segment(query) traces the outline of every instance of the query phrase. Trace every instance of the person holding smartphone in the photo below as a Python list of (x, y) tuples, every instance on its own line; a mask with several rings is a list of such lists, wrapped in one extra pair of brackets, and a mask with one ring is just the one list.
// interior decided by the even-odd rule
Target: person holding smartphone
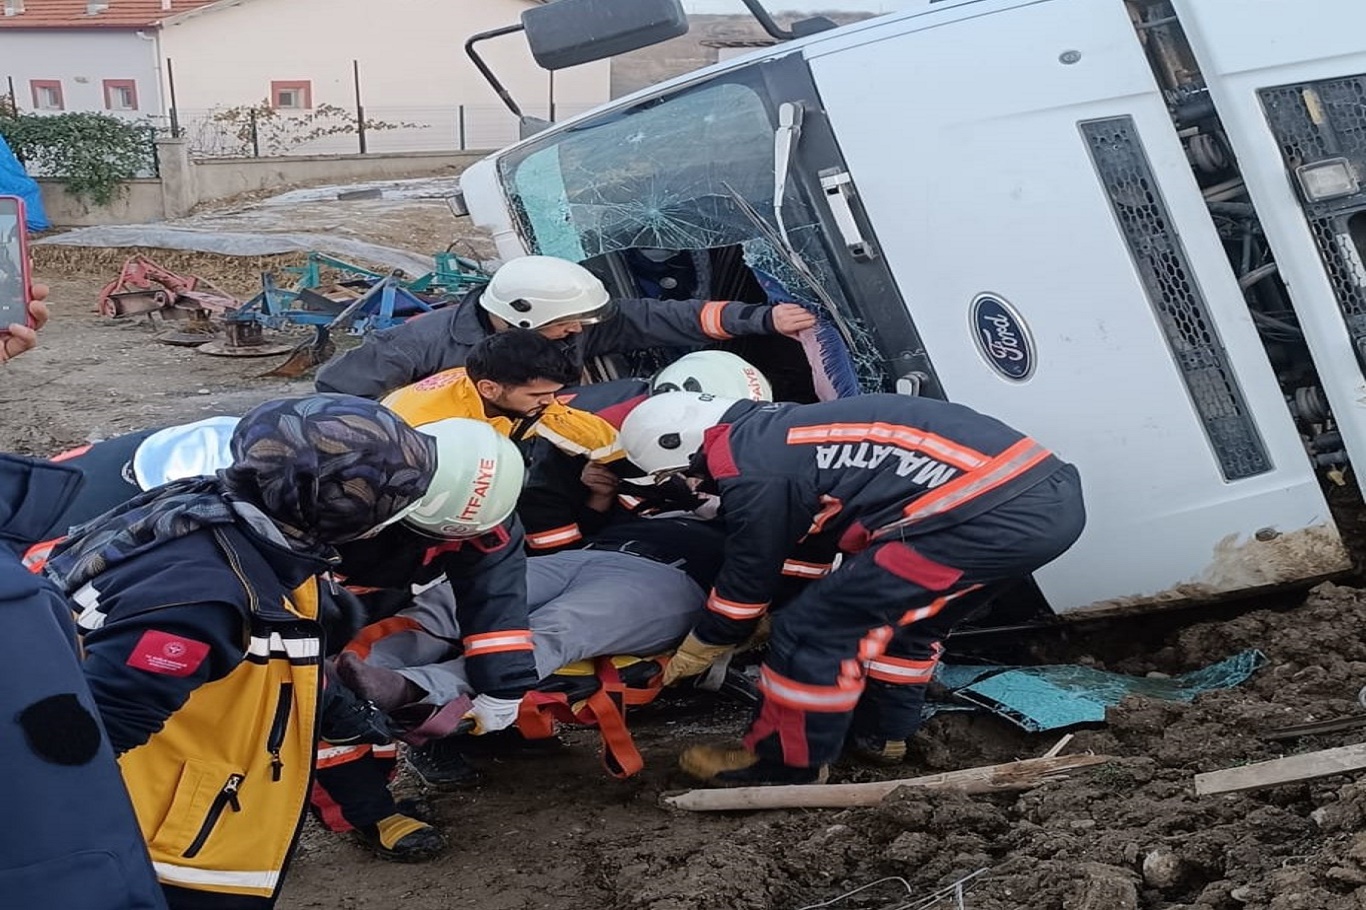
[(36, 332), (46, 320), (47, 312), (43, 302), (48, 288), (33, 284), (29, 272), (29, 258), (23, 201), (17, 197), (0, 195), (0, 364), (33, 348), (37, 342)]
[(0, 332), (0, 363), (5, 363), (34, 348), (38, 342), (37, 333), (48, 320), (49, 314), (45, 301), (49, 293), (48, 287), (40, 284), (33, 284), (27, 309), (29, 317), (29, 323), (11, 323)]

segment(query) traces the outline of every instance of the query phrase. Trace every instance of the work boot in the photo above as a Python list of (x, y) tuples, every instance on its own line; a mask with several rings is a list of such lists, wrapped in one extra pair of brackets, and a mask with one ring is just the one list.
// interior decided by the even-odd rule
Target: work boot
[(855, 759), (870, 764), (882, 766), (891, 766), (904, 762), (907, 755), (907, 743), (903, 740), (887, 740), (875, 737), (855, 736), (849, 740), (847, 750)]
[(420, 700), (425, 694), (423, 690), (396, 671), (368, 664), (353, 652), (345, 651), (336, 658), (336, 670), (338, 676), (346, 686), (385, 712), (391, 712), (403, 706)]
[(514, 726), (504, 730), (465, 738), (460, 750), (463, 755), (481, 758), (497, 759), (506, 758), (535, 758), (559, 752), (565, 749), (565, 742), (558, 736), (528, 739)]
[(679, 762), (680, 768), (692, 777), (714, 786), (728, 787), (824, 783), (828, 778), (827, 766), (808, 767), (792, 766), (762, 758), (745, 748), (701, 745), (690, 747), (681, 754)]
[(481, 776), (480, 772), (466, 761), (456, 741), (460, 737), (453, 736), (433, 740), (421, 746), (409, 747), (406, 753), (407, 763), (428, 786), (438, 790), (462, 789), (478, 785)]
[(426, 822), (401, 813), (395, 813), (374, 824), (355, 828), (353, 836), (377, 856), (388, 861), (411, 863), (430, 860), (445, 851), (448, 842), (439, 830)]

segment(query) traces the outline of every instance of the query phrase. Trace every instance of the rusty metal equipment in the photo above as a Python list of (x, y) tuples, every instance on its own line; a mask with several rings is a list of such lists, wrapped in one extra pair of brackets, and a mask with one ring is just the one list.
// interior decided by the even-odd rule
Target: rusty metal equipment
[(115, 318), (146, 315), (150, 318), (203, 320), (237, 309), (238, 301), (199, 276), (182, 276), (167, 269), (145, 256), (138, 254), (125, 261), (118, 276), (101, 290), (98, 303), (99, 313)]
[(225, 319), (223, 323), (223, 337), (208, 342), (197, 347), (198, 352), (219, 356), (242, 357), (257, 357), (278, 355), (292, 350), (290, 345), (266, 340), (261, 323), (248, 320), (237, 320)]

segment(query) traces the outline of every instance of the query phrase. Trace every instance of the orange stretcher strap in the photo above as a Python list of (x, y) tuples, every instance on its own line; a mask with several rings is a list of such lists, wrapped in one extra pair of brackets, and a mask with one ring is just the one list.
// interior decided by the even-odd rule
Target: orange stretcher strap
[(643, 759), (631, 736), (625, 720), (627, 706), (647, 704), (661, 692), (663, 673), (657, 674), (648, 687), (626, 687), (610, 658), (604, 657), (594, 662), (600, 688), (587, 698), (571, 704), (566, 693), (534, 691), (527, 693), (520, 706), (517, 724), (518, 730), (528, 739), (548, 738), (553, 735), (555, 722), (596, 727), (599, 731), (602, 743), (601, 759), (608, 773), (617, 779), (627, 779), (644, 768)]

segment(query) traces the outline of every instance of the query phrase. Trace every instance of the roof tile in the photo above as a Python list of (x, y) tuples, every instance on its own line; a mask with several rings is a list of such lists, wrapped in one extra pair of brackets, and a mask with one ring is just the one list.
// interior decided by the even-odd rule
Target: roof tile
[(107, 0), (106, 8), (92, 15), (88, 11), (88, 0), (23, 0), (24, 12), (7, 16), (0, 12), (0, 29), (107, 28), (139, 29), (155, 26), (168, 17), (207, 5), (215, 0), (171, 0), (169, 10), (163, 9), (163, 0)]

